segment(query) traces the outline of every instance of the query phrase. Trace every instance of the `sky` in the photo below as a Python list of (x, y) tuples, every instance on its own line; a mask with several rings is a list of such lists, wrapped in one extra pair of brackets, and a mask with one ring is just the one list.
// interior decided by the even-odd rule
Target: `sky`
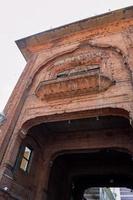
[(133, 5), (133, 0), (66, 0), (11, 0), (0, 0), (0, 112), (2, 112), (15, 85), (26, 64), (25, 60), (17, 47), (15, 43), (16, 40), (47, 30), (82, 19), (94, 16), (121, 8)]

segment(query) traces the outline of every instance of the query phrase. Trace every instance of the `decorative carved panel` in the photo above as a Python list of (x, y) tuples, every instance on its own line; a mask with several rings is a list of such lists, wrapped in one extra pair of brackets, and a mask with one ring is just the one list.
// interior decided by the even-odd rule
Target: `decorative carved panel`
[(112, 85), (115, 83), (107, 77), (101, 74), (100, 73), (100, 67), (97, 65), (93, 65), (91, 66), (79, 67), (79, 66), (73, 69), (64, 71), (60, 73), (58, 73), (56, 78), (51, 80), (44, 81), (40, 83), (35, 92), (36, 96), (42, 100), (48, 100), (64, 98), (77, 96), (82, 95), (92, 94), (102, 92), (106, 90)]

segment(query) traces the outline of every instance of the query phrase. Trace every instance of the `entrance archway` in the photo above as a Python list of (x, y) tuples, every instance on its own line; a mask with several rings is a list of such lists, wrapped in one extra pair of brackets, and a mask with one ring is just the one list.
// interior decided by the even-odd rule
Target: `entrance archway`
[[(131, 141), (132, 129), (129, 119), (122, 116), (112, 115), (75, 118), (70, 118), (59, 120), (61, 121), (44, 122), (30, 128), (26, 137), (23, 141), (22, 145), (26, 145), (30, 146), (34, 153), (30, 167), (30, 172), (26, 176), (20, 172), (18, 167), (15, 172), (15, 177), (18, 182), (24, 183), (24, 187), (28, 187), (32, 188), (32, 194), (38, 199), (57, 200), (70, 200), (71, 196), (77, 200), (81, 198), (85, 189), (89, 187), (117, 186), (132, 187), (133, 177), (132, 170), (133, 166), (132, 155), (132, 139)], [(73, 188), (77, 189), (75, 194), (75, 192)], [(78, 197), (74, 197), (73, 195), (78, 195)]]
[(101, 149), (97, 150), (94, 150), (90, 152), (71, 153), (62, 155), (57, 157), (53, 164), (49, 181), (48, 200), (66, 199), (70, 199), (77, 200), (82, 200), (84, 192), (87, 188), (94, 187), (126, 187), (133, 188), (133, 174), (132, 170), (133, 166), (132, 156), (127, 153), (117, 149)]

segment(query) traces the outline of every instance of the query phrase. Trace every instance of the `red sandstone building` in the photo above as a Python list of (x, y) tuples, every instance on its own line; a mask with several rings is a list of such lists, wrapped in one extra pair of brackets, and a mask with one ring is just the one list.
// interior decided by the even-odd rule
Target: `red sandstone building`
[(72, 199), (81, 200), (85, 189), (92, 187), (133, 187), (133, 77), (133, 7), (127, 8), (105, 14), (87, 19), (44, 32), (19, 40), (17, 44), (27, 62), (26, 66), (6, 106), (4, 111), (6, 119), (0, 128), (0, 191), (0, 199), (37, 200), (68, 200)]

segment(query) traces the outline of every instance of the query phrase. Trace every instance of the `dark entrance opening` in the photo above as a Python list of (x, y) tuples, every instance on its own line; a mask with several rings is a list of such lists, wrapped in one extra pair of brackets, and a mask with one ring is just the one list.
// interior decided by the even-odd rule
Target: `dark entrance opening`
[[(111, 148), (91, 149), (82, 150), (77, 148), (77, 152), (70, 151), (59, 156), (54, 160), (49, 179), (48, 194), (48, 200), (82, 200), (84, 192), (87, 188), (96, 187), (122, 187), (133, 188), (133, 159), (131, 155), (127, 152), (120, 149), (116, 147), (117, 148)], [(104, 141), (104, 136), (103, 132), (109, 136), (118, 134), (120, 138), (120, 132), (122, 132), (121, 137), (125, 134), (130, 134), (132, 131), (129, 120), (123, 117), (113, 116), (104, 116), (102, 117), (97, 117), (86, 119), (80, 119), (68, 121), (56, 122), (46, 123), (47, 127), (50, 131), (60, 135), (61, 134), (67, 134), (69, 137), (69, 133), (77, 134), (79, 132), (87, 137), (87, 132), (93, 134), (97, 134), (97, 137), (101, 137), (101, 133)], [(80, 136), (79, 138), (79, 144), (80, 142)], [(108, 131), (111, 130), (111, 132)]]
[[(133, 131), (128, 118), (123, 117), (121, 116), (109, 115), (107, 116), (98, 116), (86, 118), (72, 119), (68, 118), (67, 120), (57, 121), (42, 123), (31, 128), (28, 133), (29, 139), (34, 139), (39, 148), (40, 154), (37, 151), (37, 155), (41, 155), (48, 156), (48, 185), (45, 191), (47, 195), (47, 200), (82, 200), (84, 192), (87, 188), (98, 187), (122, 187), (133, 188), (133, 158), (129, 151), (128, 147), (132, 144), (131, 138)], [(42, 165), (36, 162), (37, 167)], [(49, 151), (52, 152), (49, 156)], [(48, 155), (44, 152), (48, 152)]]
[(84, 192), (87, 188), (96, 187), (122, 187), (133, 188), (133, 164), (132, 157), (128, 154), (117, 150), (107, 149), (102, 150), (98, 150), (94, 152), (70, 154), (66, 154), (58, 157), (54, 162), (50, 178), (48, 194), (48, 200), (56, 200), (58, 199), (63, 200), (67, 200), (71, 199), (76, 200), (82, 200)]

